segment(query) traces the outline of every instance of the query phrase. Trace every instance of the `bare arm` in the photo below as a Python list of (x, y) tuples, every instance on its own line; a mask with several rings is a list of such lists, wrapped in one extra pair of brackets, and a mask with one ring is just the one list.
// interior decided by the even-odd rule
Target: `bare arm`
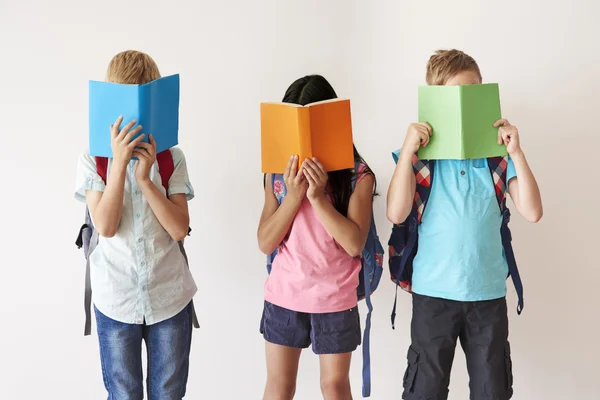
[(127, 167), (135, 148), (146, 135), (142, 134), (135, 139), (132, 138), (142, 130), (142, 126), (132, 129), (136, 122), (131, 120), (123, 129), (119, 129), (124, 118), (119, 117), (110, 128), (111, 140), (111, 146), (113, 153), (113, 160), (107, 182), (104, 192), (92, 191), (86, 191), (86, 201), (96, 228), (99, 234), (104, 237), (112, 237), (116, 234), (122, 215), (124, 188)]
[(543, 209), (540, 191), (535, 178), (522, 151), (518, 151), (510, 156), (514, 164), (517, 176), (509, 182), (508, 189), (511, 198), (520, 214), (528, 221), (534, 223), (538, 222), (543, 217)]
[(529, 166), (520, 144), (520, 137), (519, 130), (506, 119), (502, 119), (495, 122), (494, 126), (498, 128), (498, 144), (504, 143), (511, 158), (514, 164), (517, 176), (510, 181), (508, 185), (508, 191), (519, 213), (529, 222), (536, 223), (542, 218), (543, 210), (540, 191), (535, 178)]
[(283, 240), (288, 232), (304, 197), (304, 193), (302, 192), (302, 197), (295, 196), (289, 192), (280, 206), (272, 190), (272, 176), (268, 175), (266, 180), (265, 189), (265, 201), (258, 228), (257, 237), (260, 250), (267, 255), (271, 254), (280, 244)]
[(413, 154), (403, 149), (401, 153), (389, 186), (387, 197), (387, 217), (390, 222), (397, 224), (404, 222), (409, 215), (412, 207), (416, 189), (416, 181), (414, 173), (412, 160)]
[(113, 162), (110, 173), (107, 179), (107, 184), (104, 192), (86, 190), (86, 201), (96, 229), (101, 236), (109, 238), (115, 236), (121, 219), (123, 206), (124, 187), (127, 164), (117, 163)]
[(354, 191), (350, 199), (348, 210), (348, 216), (345, 217), (337, 211), (333, 205), (326, 197), (322, 196), (312, 201), (312, 204), (316, 213), (329, 233), (335, 240), (350, 256), (355, 257), (360, 255), (365, 245), (370, 228), (372, 213), (373, 190), (374, 180), (373, 176), (370, 174), (364, 177), (356, 186)]
[(187, 236), (190, 222), (187, 200), (185, 194), (180, 193), (171, 195), (167, 198), (153, 182), (148, 179), (138, 182), (143, 194), (152, 210), (160, 223), (173, 239), (177, 241), (181, 241)]
[(409, 125), (402, 148), (401, 153), (388, 190), (386, 212), (388, 220), (395, 224), (403, 223), (410, 214), (413, 204), (416, 188), (416, 181), (413, 170), (413, 157), (420, 147), (426, 147), (430, 140), (432, 133), (432, 129), (426, 122), (413, 123)]

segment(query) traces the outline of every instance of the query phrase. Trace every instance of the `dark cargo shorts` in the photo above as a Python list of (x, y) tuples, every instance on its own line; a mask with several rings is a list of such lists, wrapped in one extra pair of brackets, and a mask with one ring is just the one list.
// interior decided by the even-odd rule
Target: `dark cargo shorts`
[(298, 312), (286, 309), (265, 301), (260, 327), (260, 331), (267, 342), (294, 348), (307, 348), (312, 342), (312, 347), (315, 354), (337, 354), (353, 352), (361, 342), (361, 331), (358, 307), (339, 312), (314, 314)]
[(403, 400), (447, 400), (451, 370), (458, 338), (465, 353), (470, 380), (470, 400), (509, 400), (513, 394), (513, 381), (511, 355), (508, 339), (508, 321), (506, 299), (475, 302), (460, 302), (435, 298), (413, 294), (413, 311), (411, 331), (412, 343), (408, 351), (408, 365), (403, 382), (404, 387)]

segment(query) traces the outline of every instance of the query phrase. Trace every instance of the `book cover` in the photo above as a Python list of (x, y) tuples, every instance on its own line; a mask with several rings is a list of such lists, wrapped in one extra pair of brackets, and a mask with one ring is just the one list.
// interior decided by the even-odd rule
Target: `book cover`
[(432, 160), (439, 159), (473, 159), (507, 155), (506, 146), (498, 144), (498, 129), (493, 126), (496, 121), (501, 118), (501, 111), (498, 84), (481, 84), (479, 85), (447, 86), (425, 86), (419, 87), (418, 96), (418, 114), (419, 121), (428, 123), (432, 128), (432, 137), (427, 147), (420, 148), (418, 154), (419, 158)]
[(354, 168), (354, 158), (350, 101), (346, 99), (333, 99), (304, 106), (288, 103), (261, 103), (261, 147), (262, 169), (263, 173), (283, 173), (292, 155), (298, 154), (300, 164), (307, 158), (316, 157), (324, 166), (327, 171), (333, 171)]
[(112, 158), (110, 127), (119, 116), (123, 116), (123, 126), (133, 120), (137, 121), (136, 127), (140, 123), (143, 127), (142, 133), (146, 134), (144, 141), (148, 142), (148, 134), (152, 134), (156, 142), (157, 148), (157, 153), (168, 149), (178, 144), (180, 82), (178, 74), (161, 78), (143, 85), (132, 85), (95, 81), (89, 81), (89, 141), (90, 155), (107, 157)]

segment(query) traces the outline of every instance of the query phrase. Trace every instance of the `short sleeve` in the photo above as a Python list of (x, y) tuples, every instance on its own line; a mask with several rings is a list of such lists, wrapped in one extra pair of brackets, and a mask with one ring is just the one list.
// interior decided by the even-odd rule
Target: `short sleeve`
[(512, 160), (509, 155), (508, 159), (507, 176), (507, 183), (511, 181), (510, 180), (516, 177), (517, 177), (516, 170), (514, 164)]
[(85, 202), (86, 200), (86, 191), (96, 191), (103, 192), (105, 189), (105, 183), (97, 172), (95, 158), (86, 153), (80, 155), (78, 163), (75, 194), (75, 198), (80, 201)]
[(168, 190), (168, 196), (176, 194), (185, 194), (188, 201), (194, 198), (195, 194), (189, 178), (187, 166), (183, 151), (179, 148), (172, 148), (171, 150), (173, 157), (174, 167), (174, 171), (169, 181)]

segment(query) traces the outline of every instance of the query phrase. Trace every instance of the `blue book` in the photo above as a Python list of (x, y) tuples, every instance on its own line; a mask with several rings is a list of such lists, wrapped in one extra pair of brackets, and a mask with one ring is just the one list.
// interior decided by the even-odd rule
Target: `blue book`
[(133, 119), (143, 126), (142, 133), (147, 134), (143, 141), (147, 142), (149, 133), (156, 140), (157, 154), (178, 144), (178, 128), (180, 85), (179, 74), (161, 78), (143, 85), (132, 85), (93, 81), (89, 81), (89, 139), (90, 155), (112, 158), (110, 127), (119, 116), (123, 116), (122, 128)]

